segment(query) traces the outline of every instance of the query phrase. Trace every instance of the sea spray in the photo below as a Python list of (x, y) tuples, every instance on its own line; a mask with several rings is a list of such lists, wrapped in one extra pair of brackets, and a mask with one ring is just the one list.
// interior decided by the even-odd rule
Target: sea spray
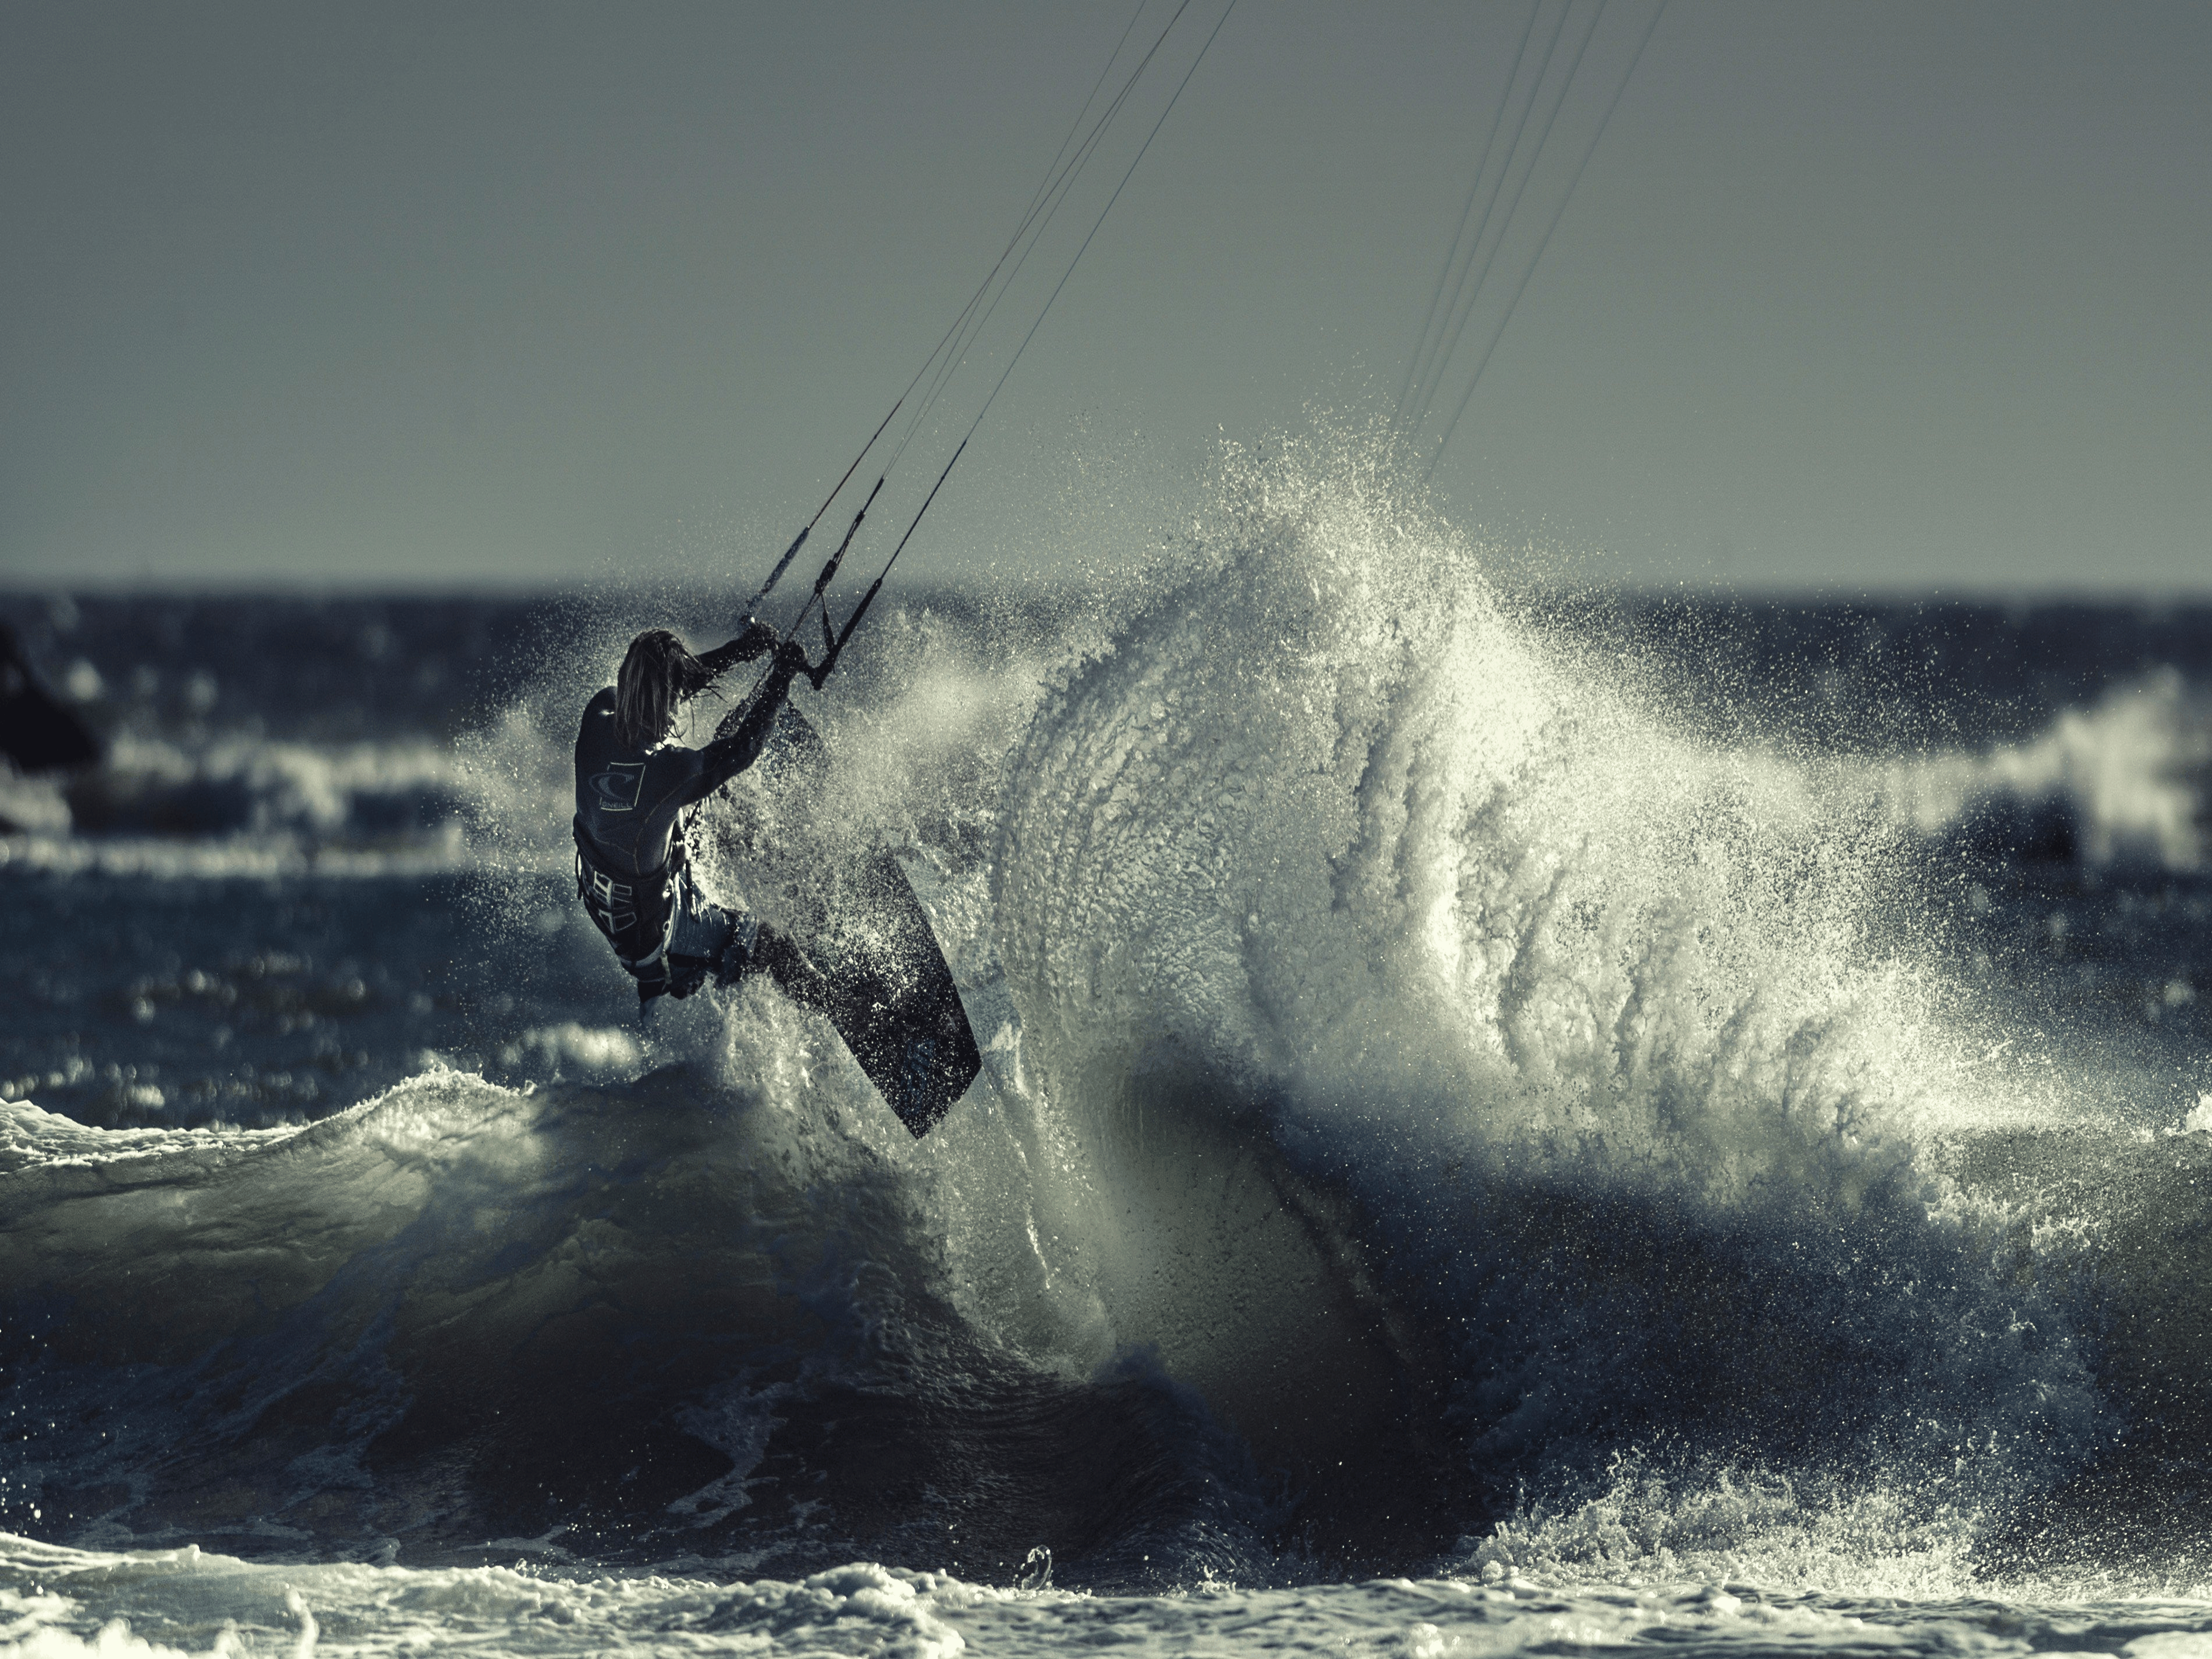
[[(1884, 877), (1900, 834), (1862, 794), (1829, 793), (1820, 765), (1789, 766), (1692, 741), (1639, 708), (1636, 684), (1508, 619), (1468, 543), (1405, 516), (1383, 470), (1316, 442), (1232, 472), (1190, 574), (1070, 679), (1039, 714), (1007, 769), (994, 871), (1000, 950), (1033, 1067), (1067, 1154), (1090, 1173), (1089, 1214), (1064, 1232), (1104, 1238), (1131, 1201), (1126, 1145), (1142, 1133), (1146, 1098), (1270, 1137), (1300, 1168), (1352, 1195), (1366, 1216), (1364, 1260), (1420, 1306), (1451, 1354), (1453, 1417), (1479, 1487), (1492, 1493), (1664, 1426), (1782, 1464), (1870, 1460), (1910, 1486), (1942, 1475), (1990, 1503), (2080, 1458), (2098, 1410), (2081, 1356), (2038, 1287), (2010, 1278), (1989, 1246), (1998, 1218), (1917, 1161), (1922, 1136), (1975, 1118), (1940, 986), (1899, 942)], [(1105, 1295), (1127, 1336), (1164, 1317), (1139, 1274), (1110, 1285)]]

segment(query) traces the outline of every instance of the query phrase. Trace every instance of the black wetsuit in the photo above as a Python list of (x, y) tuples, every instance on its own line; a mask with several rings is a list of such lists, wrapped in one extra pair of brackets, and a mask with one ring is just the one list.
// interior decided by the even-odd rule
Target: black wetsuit
[[(700, 750), (667, 741), (643, 750), (624, 744), (617, 735), (615, 688), (605, 687), (586, 705), (575, 750), (577, 879), (586, 908), (637, 983), (641, 1001), (660, 994), (687, 995), (712, 971), (738, 965), (721, 960), (734, 923), (698, 895), (686, 872), (679, 814), (757, 760), (788, 691), (792, 670), (778, 665), (741, 721)], [(713, 675), (761, 655), (775, 644), (774, 632), (757, 626), (698, 659)]]

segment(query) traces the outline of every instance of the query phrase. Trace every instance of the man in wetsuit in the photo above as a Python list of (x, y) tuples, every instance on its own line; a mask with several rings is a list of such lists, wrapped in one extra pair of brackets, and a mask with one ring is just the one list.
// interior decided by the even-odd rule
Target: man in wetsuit
[[(817, 1004), (823, 990), (820, 975), (794, 945), (743, 911), (734, 915), (704, 898), (688, 870), (680, 814), (757, 760), (797, 674), (810, 672), (804, 652), (796, 643), (777, 647), (775, 631), (757, 622), (727, 644), (696, 658), (676, 635), (662, 629), (641, 633), (630, 644), (615, 685), (601, 689), (586, 704), (574, 753), (576, 872), (580, 897), (637, 986), (642, 1012), (659, 995), (686, 997), (711, 975), (725, 984), (752, 968), (766, 969), (797, 999)], [(729, 668), (773, 650), (774, 662), (750, 706), (726, 719), (704, 749), (692, 750), (672, 740), (678, 708)]]

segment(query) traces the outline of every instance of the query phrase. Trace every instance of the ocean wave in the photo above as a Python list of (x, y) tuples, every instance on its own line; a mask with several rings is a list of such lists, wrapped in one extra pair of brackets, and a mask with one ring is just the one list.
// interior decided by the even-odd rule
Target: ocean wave
[(512, 869), (564, 867), (567, 851), (546, 826), (563, 823), (568, 810), (565, 756), (516, 711), (458, 746), (422, 738), (338, 744), (273, 740), (234, 732), (195, 744), (121, 735), (100, 768), (60, 781), (16, 780), (1, 802), (0, 863), (59, 875), (88, 873), (182, 880), (244, 876), (412, 874), (490, 866)]
[(230, 1655), (286, 1645), (305, 1659), (323, 1638), (324, 1628), (392, 1638), (401, 1649), (463, 1640), (505, 1654), (520, 1637), (532, 1651), (584, 1654), (673, 1639), (691, 1651), (833, 1652), (866, 1659), (952, 1659), (967, 1645), (947, 1616), (1014, 1597), (945, 1574), (896, 1571), (858, 1562), (789, 1582), (768, 1579), (728, 1583), (679, 1576), (600, 1580), (495, 1568), (417, 1571), (364, 1565), (271, 1567), (188, 1547), (167, 1552), (75, 1552), (0, 1535), (0, 1655), (15, 1659), (73, 1659), (76, 1655), (131, 1655), (141, 1659), (189, 1659), (192, 1654)]
[[(2110, 1431), (2087, 1342), (2051, 1273), (2021, 1269), (2005, 1205), (1948, 1177), (1928, 1152), (1943, 1139), (2080, 1112), (2028, 1068), (1987, 1065), (1967, 1011), (1914, 934), (1896, 872), (1911, 838), (1838, 760), (1792, 761), (1692, 738), (1647, 712), (1633, 682), (1513, 623), (1490, 595), (1475, 548), (1407, 515), (1401, 495), (1361, 459), (1297, 446), (1231, 480), (1188, 579), (1054, 691), (1008, 767), (993, 862), (998, 941), (1055, 1155), (1086, 1170), (1060, 1234), (1107, 1238), (1123, 1213), (1165, 1238), (1130, 1144), (1203, 1115), (1273, 1137), (1300, 1171), (1352, 1197), (1379, 1281), (1443, 1337), (1450, 1421), (1473, 1480), (1496, 1493), (1668, 1431), (1765, 1465), (1886, 1470), (1898, 1489), (1996, 1510), (2079, 1469)], [(1144, 1328), (1150, 1267), (1102, 1250), (1093, 1271), (1118, 1330)]]
[[(2163, 680), (2014, 748), (1880, 763), (1717, 741), (1670, 721), (1617, 662), (1516, 620), (1486, 586), (1480, 550), (1414, 513), (1372, 459), (1312, 441), (1224, 472), (1219, 499), (1144, 603), (1056, 660), (921, 612), (885, 617), (868, 673), (802, 700), (837, 763), (801, 795), (764, 764), (705, 816), (696, 866), (708, 890), (798, 925), (837, 925), (836, 870), (861, 846), (900, 849), (987, 1047), (985, 1077), (927, 1141), (912, 1145), (828, 1028), (761, 982), (673, 1008), (650, 1043), (609, 1024), (531, 1013), (479, 1052), (520, 1087), (437, 1066), (345, 1113), (278, 1131), (90, 1130), (18, 1101), (0, 1115), (4, 1361), (18, 1419), (0, 1521), (94, 1547), (211, 1539), (240, 1553), (380, 1553), (429, 1571), (483, 1558), (700, 1565), (780, 1584), (711, 1629), (795, 1641), (846, 1589), (808, 1579), (865, 1554), (1011, 1577), (1041, 1544), (1094, 1584), (1306, 1577), (1439, 1562), (1504, 1585), (1858, 1553), (1862, 1584), (1956, 1583), (2011, 1551), (2061, 1502), (2107, 1516), (2154, 1471), (2185, 1496), (2209, 1424), (2174, 1392), (2208, 1363), (2197, 1141), (2094, 1112), (2035, 1054), (2003, 1059), (1915, 920), (1899, 871), (1999, 800), (2081, 801), (2087, 856), (2190, 858), (2191, 703)], [(227, 799), (217, 833), (12, 837), (0, 847), (35, 866), (222, 875), (415, 859), (531, 873), (529, 937), (562, 933), (543, 874), (564, 861), (565, 732), (548, 693), (459, 746), (131, 748), (118, 800)], [(433, 804), (380, 841), (374, 800)], [(148, 979), (136, 1001), (204, 993)]]
[(325, 836), (339, 830), (402, 832), (431, 828), (459, 812), (461, 797), (449, 748), (427, 740), (323, 745), (225, 736), (197, 747), (126, 735), (116, 738), (103, 768), (72, 784), (67, 794), (76, 825), (87, 831), (213, 834), (289, 830)]
[[(1139, 1352), (1071, 1369), (1011, 1346), (999, 1328), (1044, 1328), (1018, 1310), (1063, 1293), (1004, 1254), (988, 1278), (963, 1273), (940, 1219), (947, 1171), (966, 1182), (1018, 1158), (990, 1115), (971, 1112), (963, 1145), (933, 1170), (824, 1028), (757, 987), (738, 1019), (706, 1032), (712, 1053), (628, 1084), (505, 1088), (466, 1073), (433, 1073), (321, 1122), (270, 1131), (93, 1131), (17, 1102), (0, 1116), (1, 1262), (10, 1409), (67, 1398), (70, 1409), (10, 1442), (0, 1523), (93, 1546), (217, 1541), (248, 1552), (352, 1550), (389, 1537), (414, 1560), (465, 1559), (488, 1539), (540, 1540), (580, 1557), (823, 1565), (868, 1553), (1000, 1571), (1042, 1540), (1129, 1577), (1261, 1563), (1259, 1479), (1197, 1398)], [(969, 1223), (1016, 1243), (1034, 1228), (1018, 1195), (1002, 1192)]]
[(2128, 860), (2176, 871), (2195, 871), (2203, 864), (2209, 777), (2212, 777), (2212, 708), (2177, 669), (2165, 668), (2136, 683), (2108, 691), (2088, 708), (2066, 710), (2036, 739), (1978, 750), (1894, 757), (1867, 767), (1862, 786), (1921, 835), (1960, 839), (1988, 854), (2105, 865)]
[(70, 812), (57, 781), (47, 777), (26, 777), (17, 772), (10, 760), (0, 757), (0, 837), (25, 833), (49, 835), (66, 834), (71, 823)]

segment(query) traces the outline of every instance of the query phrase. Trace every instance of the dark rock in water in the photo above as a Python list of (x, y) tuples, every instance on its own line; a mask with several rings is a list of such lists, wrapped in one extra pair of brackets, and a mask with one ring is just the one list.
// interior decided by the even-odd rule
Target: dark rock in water
[(95, 763), (100, 758), (101, 747), (81, 720), (40, 685), (11, 629), (0, 623), (0, 750), (24, 773), (58, 769)]

